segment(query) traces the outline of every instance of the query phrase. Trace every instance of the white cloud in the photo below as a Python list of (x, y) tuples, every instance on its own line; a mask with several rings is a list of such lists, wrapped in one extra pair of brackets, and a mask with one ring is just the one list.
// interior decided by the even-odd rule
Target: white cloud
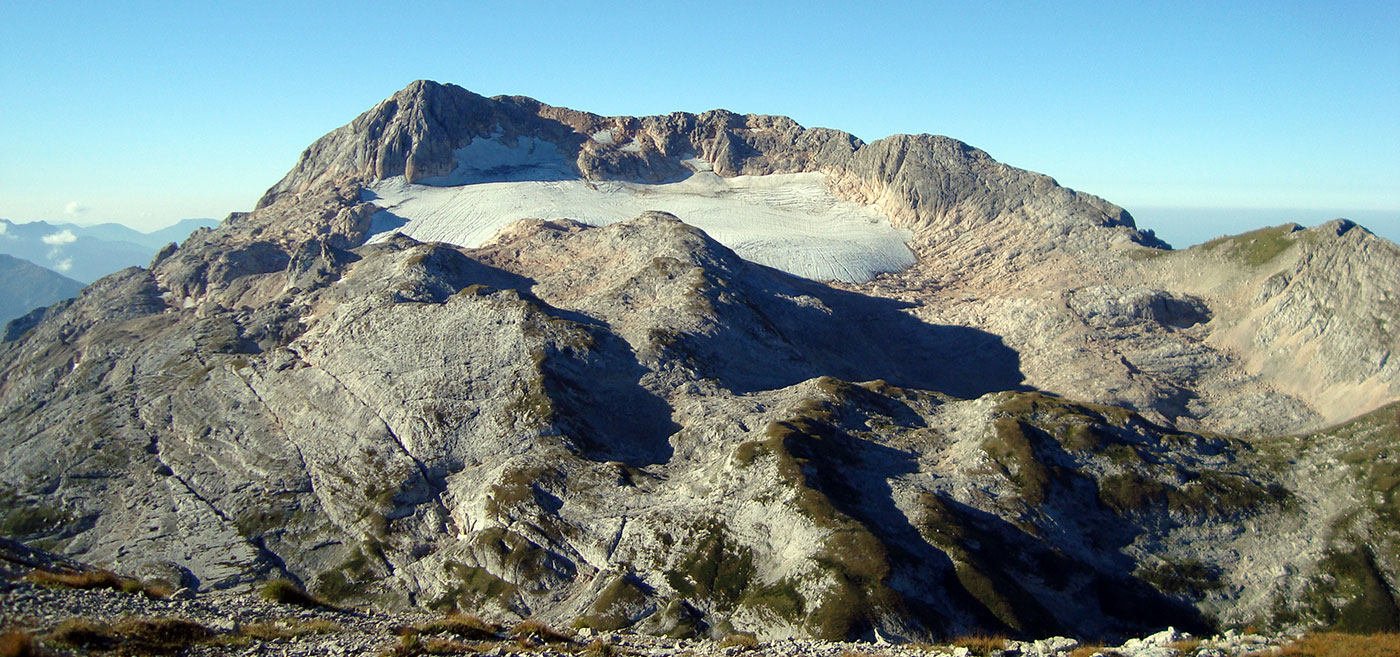
[(60, 272), (67, 272), (72, 268), (73, 264), (72, 258), (66, 258), (60, 261), (59, 261), (53, 265), (54, 269)]
[(65, 229), (65, 230), (41, 237), (44, 244), (54, 246), (64, 245), (72, 243), (76, 241), (76, 237), (72, 231)]
[(9, 224), (5, 222), (0, 222), (0, 236), (5, 236), (7, 232), (8, 226)]
[(65, 207), (64, 213), (75, 216), (83, 214), (87, 212), (89, 208), (77, 201), (70, 201)]

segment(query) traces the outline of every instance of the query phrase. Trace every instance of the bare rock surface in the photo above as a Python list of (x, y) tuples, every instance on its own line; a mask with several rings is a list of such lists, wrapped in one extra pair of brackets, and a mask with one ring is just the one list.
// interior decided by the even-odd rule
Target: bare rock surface
[[(1399, 627), (1396, 497), (1396, 247), (1344, 221), (1311, 229), (1275, 228), (1171, 252), (1119, 208), (942, 136), (896, 136), (873, 143), (777, 117), (714, 113), (610, 118), (421, 81), (317, 142), (255, 208), (160, 254), (148, 269), (129, 268), (8, 326), (0, 350), (0, 519), (4, 535), (106, 567), (176, 580), (189, 590), (235, 596), (282, 576), (337, 604), (388, 610), (463, 608), (500, 621), (530, 618), (588, 629), (717, 638), (743, 632), (764, 640), (926, 640), (986, 631), (1028, 640), (1061, 634), (1124, 641), (1172, 626), (1201, 634), (1221, 625), (1324, 626), (1364, 631)], [(914, 265), (863, 283), (820, 283), (753, 263), (675, 214), (652, 212), (598, 228), (566, 219), (521, 219), (475, 249), (390, 234), (370, 243), (379, 211), (365, 187), (390, 177), (432, 186), (518, 180), (669, 181), (704, 168), (722, 176), (820, 172), (838, 197), (876, 208), (909, 233)]]

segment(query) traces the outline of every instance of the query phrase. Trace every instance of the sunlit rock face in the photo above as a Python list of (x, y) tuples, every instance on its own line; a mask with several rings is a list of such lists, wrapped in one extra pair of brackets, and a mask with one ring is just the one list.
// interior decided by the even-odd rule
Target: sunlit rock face
[(101, 279), (77, 297), (10, 324), (0, 345), (0, 524), (9, 535), (90, 561), (177, 573), (204, 588), (241, 588), (266, 577), (290, 577), (335, 602), (465, 609), (484, 615), (673, 634), (917, 638), (956, 634), (1114, 636), (1214, 622), (1389, 628), (1395, 579), (1395, 385), (1396, 247), (1351, 224), (1273, 228), (1171, 252), (1117, 207), (944, 137), (899, 135), (868, 144), (836, 130), (805, 129), (786, 118), (730, 114), (604, 117), (420, 81), (316, 142), (258, 205), (137, 268)]

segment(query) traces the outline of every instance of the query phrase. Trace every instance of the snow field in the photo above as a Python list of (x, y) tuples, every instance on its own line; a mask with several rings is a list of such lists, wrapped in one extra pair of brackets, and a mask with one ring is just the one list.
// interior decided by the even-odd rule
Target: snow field
[(893, 227), (886, 216), (875, 208), (840, 200), (827, 191), (821, 172), (726, 178), (702, 170), (684, 181), (657, 185), (611, 181), (593, 182), (581, 180), (493, 182), (447, 187), (405, 183), (402, 177), (379, 181), (369, 188), (374, 203), (385, 209), (374, 216), (373, 225), (379, 240), (396, 230), (421, 241), (445, 242), (467, 247), (479, 247), (504, 226), (521, 218), (568, 219), (599, 226), (633, 218), (648, 210), (666, 211), (701, 229), (748, 260), (810, 279), (864, 282), (881, 273), (903, 270), (915, 262), (907, 246), (908, 232)]

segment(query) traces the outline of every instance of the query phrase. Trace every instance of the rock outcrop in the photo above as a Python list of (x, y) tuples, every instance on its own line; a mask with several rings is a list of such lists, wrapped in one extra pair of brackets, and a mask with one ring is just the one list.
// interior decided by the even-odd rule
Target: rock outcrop
[[(1167, 250), (1120, 209), (941, 136), (894, 137), (870, 144), (831, 130), (807, 130), (784, 118), (714, 112), (641, 118), (599, 116), (419, 82), (316, 143), (255, 208), (160, 254), (149, 270), (129, 268), (9, 327), (0, 348), (0, 481), (5, 534), (93, 562), (176, 572), (200, 589), (242, 589), (268, 577), (288, 577), (339, 603), (470, 609), (491, 616), (680, 634), (751, 632), (763, 638), (931, 637), (976, 632), (1117, 637), (1171, 625), (1318, 624), (1359, 629), (1395, 627), (1395, 365), (1395, 247), (1348, 223), (1235, 237), (1181, 252)], [(819, 171), (842, 198), (875, 204), (911, 233), (916, 265), (862, 285), (827, 285), (750, 263), (679, 217), (654, 212), (600, 228), (569, 221), (519, 220), (478, 249), (387, 235), (370, 243), (376, 207), (362, 192), (384, 176), (442, 185), (549, 178), (668, 180), (706, 166), (726, 176)], [(1319, 425), (1372, 412), (1332, 430)]]

